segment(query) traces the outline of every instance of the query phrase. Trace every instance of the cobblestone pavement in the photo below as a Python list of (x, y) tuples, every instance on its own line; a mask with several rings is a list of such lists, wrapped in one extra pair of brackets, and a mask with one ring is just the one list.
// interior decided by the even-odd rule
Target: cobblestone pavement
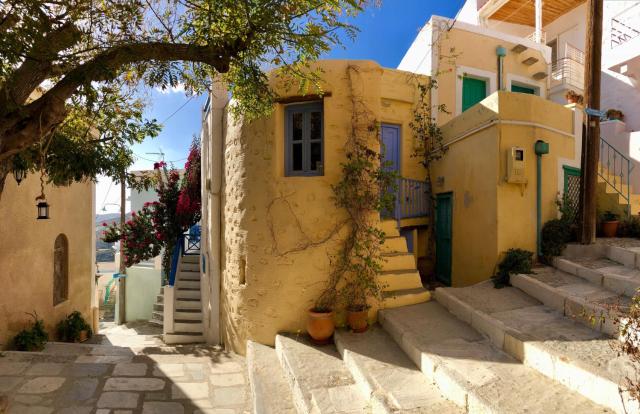
[(217, 347), (200, 345), (184, 346), (165, 346), (152, 328), (145, 324), (134, 324), (127, 327), (109, 327), (105, 334), (94, 337), (91, 344), (75, 344), (49, 343), (42, 353), (4, 352), (0, 358), (0, 394), (8, 397), (8, 414), (137, 414), (232, 414), (249, 412), (249, 397), (244, 359)]

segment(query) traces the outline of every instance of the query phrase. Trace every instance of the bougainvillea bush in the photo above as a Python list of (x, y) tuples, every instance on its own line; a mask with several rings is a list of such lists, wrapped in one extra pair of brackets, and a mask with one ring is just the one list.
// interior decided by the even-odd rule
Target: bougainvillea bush
[(158, 198), (158, 202), (146, 203), (141, 211), (132, 213), (132, 218), (125, 223), (123, 227), (116, 223), (109, 225), (104, 224), (103, 241), (111, 243), (118, 241), (122, 242), (122, 248), (125, 265), (129, 267), (154, 257), (163, 252), (162, 263), (166, 273), (170, 268), (171, 256), (178, 237), (194, 224), (199, 221), (201, 216), (200, 171), (200, 142), (194, 138), (185, 168), (185, 173), (182, 180), (178, 171), (173, 168), (168, 169), (164, 161), (153, 165), (158, 175), (156, 191)]

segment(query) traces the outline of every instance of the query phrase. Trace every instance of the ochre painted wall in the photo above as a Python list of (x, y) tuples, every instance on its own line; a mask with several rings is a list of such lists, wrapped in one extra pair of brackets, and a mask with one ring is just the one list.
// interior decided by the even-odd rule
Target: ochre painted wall
[[(69, 187), (45, 187), (46, 198), (50, 206), (50, 220), (36, 220), (36, 206), (35, 197), (40, 194), (40, 175), (31, 174), (18, 186), (10, 174), (7, 179), (0, 203), (0, 281), (3, 287), (0, 291), (0, 346), (8, 347), (13, 336), (33, 320), (26, 312), (37, 312), (38, 317), (43, 319), (51, 338), (55, 335), (55, 324), (73, 310), (79, 310), (91, 324), (91, 295), (94, 277), (93, 272), (94, 261), (92, 245), (93, 223), (93, 183), (74, 184)], [(62, 233), (67, 236), (69, 249), (69, 271), (68, 300), (53, 307), (53, 255), (55, 238)]]
[[(540, 71), (546, 71), (545, 59), (539, 51), (529, 49), (519, 55), (511, 50), (516, 45), (500, 39), (455, 28), (439, 34), (439, 41), (434, 47), (438, 48), (439, 59), (437, 61), (438, 66), (434, 76), (438, 82), (436, 105), (445, 105), (448, 113), (439, 112), (438, 117), (438, 123), (444, 124), (458, 115), (456, 101), (460, 99), (461, 93), (461, 77), (465, 72), (465, 68), (491, 72), (495, 77), (495, 90), (489, 91), (488, 96), (499, 88), (498, 75), (498, 60), (495, 49), (500, 46), (506, 47), (507, 53), (503, 62), (503, 78), (505, 91), (507, 87), (508, 76), (526, 79), (528, 83), (534, 86), (540, 85), (543, 95), (546, 91), (546, 81), (538, 82), (531, 77), (533, 73)], [(535, 58), (539, 61), (531, 67), (520, 62), (530, 56)], [(473, 77), (473, 72), (469, 72)]]
[[(347, 229), (345, 212), (335, 207), (331, 185), (340, 181), (341, 164), (345, 159), (344, 144), (350, 131), (352, 111), (352, 94), (364, 104), (378, 122), (399, 124), (402, 132), (402, 175), (422, 180), (425, 176), (416, 158), (412, 158), (413, 146), (409, 124), (416, 92), (415, 75), (381, 68), (378, 64), (368, 61), (321, 61), (323, 89), (331, 95), (324, 98), (324, 175), (315, 177), (284, 177), (284, 104), (276, 104), (272, 116), (249, 123), (241, 120), (235, 122), (229, 115), (225, 128), (222, 202), (223, 208), (222, 239), (221, 328), (224, 342), (233, 349), (244, 354), (247, 339), (273, 345), (277, 331), (304, 331), (307, 312), (322, 289), (331, 269), (330, 256), (336, 253)], [(297, 88), (284, 89), (285, 82), (273, 80), (282, 97), (298, 96)], [(348, 68), (351, 64), (353, 90), (349, 85)], [(374, 137), (371, 148), (379, 148), (378, 138)]]
[[(521, 248), (536, 252), (536, 161), (534, 146), (536, 140), (541, 139), (549, 143), (550, 153), (542, 157), (542, 223), (557, 216), (556, 200), (558, 174), (558, 158), (572, 158), (574, 151), (574, 138), (565, 134), (573, 134), (573, 114), (570, 109), (535, 96), (499, 91), (442, 127), (446, 143), (452, 142), (444, 158), (434, 164), (435, 193), (453, 192), (452, 285), (465, 286), (488, 279), (493, 273), (504, 252), (510, 248)], [(526, 177), (528, 181), (526, 185), (510, 184), (505, 181), (507, 170), (507, 152), (513, 145), (525, 148)], [(532, 123), (542, 124), (563, 133), (530, 125)]]

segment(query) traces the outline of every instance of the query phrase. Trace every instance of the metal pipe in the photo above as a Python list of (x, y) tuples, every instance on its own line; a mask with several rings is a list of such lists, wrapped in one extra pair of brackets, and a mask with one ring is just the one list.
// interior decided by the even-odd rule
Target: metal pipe
[(539, 44), (542, 43), (542, 0), (535, 0), (535, 42)]
[(549, 144), (541, 140), (537, 140), (534, 146), (537, 159), (537, 169), (536, 173), (537, 177), (536, 182), (536, 223), (537, 245), (537, 256), (542, 257), (541, 235), (542, 207), (542, 155), (549, 153)]

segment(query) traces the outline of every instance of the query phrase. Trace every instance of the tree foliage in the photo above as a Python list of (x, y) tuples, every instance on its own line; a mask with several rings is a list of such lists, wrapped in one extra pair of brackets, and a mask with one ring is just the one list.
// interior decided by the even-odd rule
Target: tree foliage
[[(102, 88), (133, 87), (141, 82), (147, 86), (165, 88), (182, 84), (190, 94), (206, 91), (214, 77), (227, 82), (237, 104), (232, 108), (250, 118), (270, 112), (274, 93), (268, 85), (265, 70), (282, 65), (281, 71), (300, 79), (300, 88), (308, 88), (318, 75), (301, 70), (310, 62), (340, 42), (342, 32), (352, 37), (356, 30), (346, 22), (347, 18), (362, 10), (368, 0), (57, 0), (5, 0), (0, 6), (0, 186), (9, 170), (8, 164), (11, 157), (37, 144), (43, 147), (57, 145), (42, 142), (57, 134), (59, 129), (72, 128), (81, 119), (76, 116), (84, 104), (90, 107), (96, 96), (105, 96)], [(80, 152), (84, 158), (93, 151), (84, 145)], [(68, 180), (68, 173), (52, 180)], [(65, 143), (76, 144), (66, 133)], [(140, 131), (152, 126), (142, 123)]]

